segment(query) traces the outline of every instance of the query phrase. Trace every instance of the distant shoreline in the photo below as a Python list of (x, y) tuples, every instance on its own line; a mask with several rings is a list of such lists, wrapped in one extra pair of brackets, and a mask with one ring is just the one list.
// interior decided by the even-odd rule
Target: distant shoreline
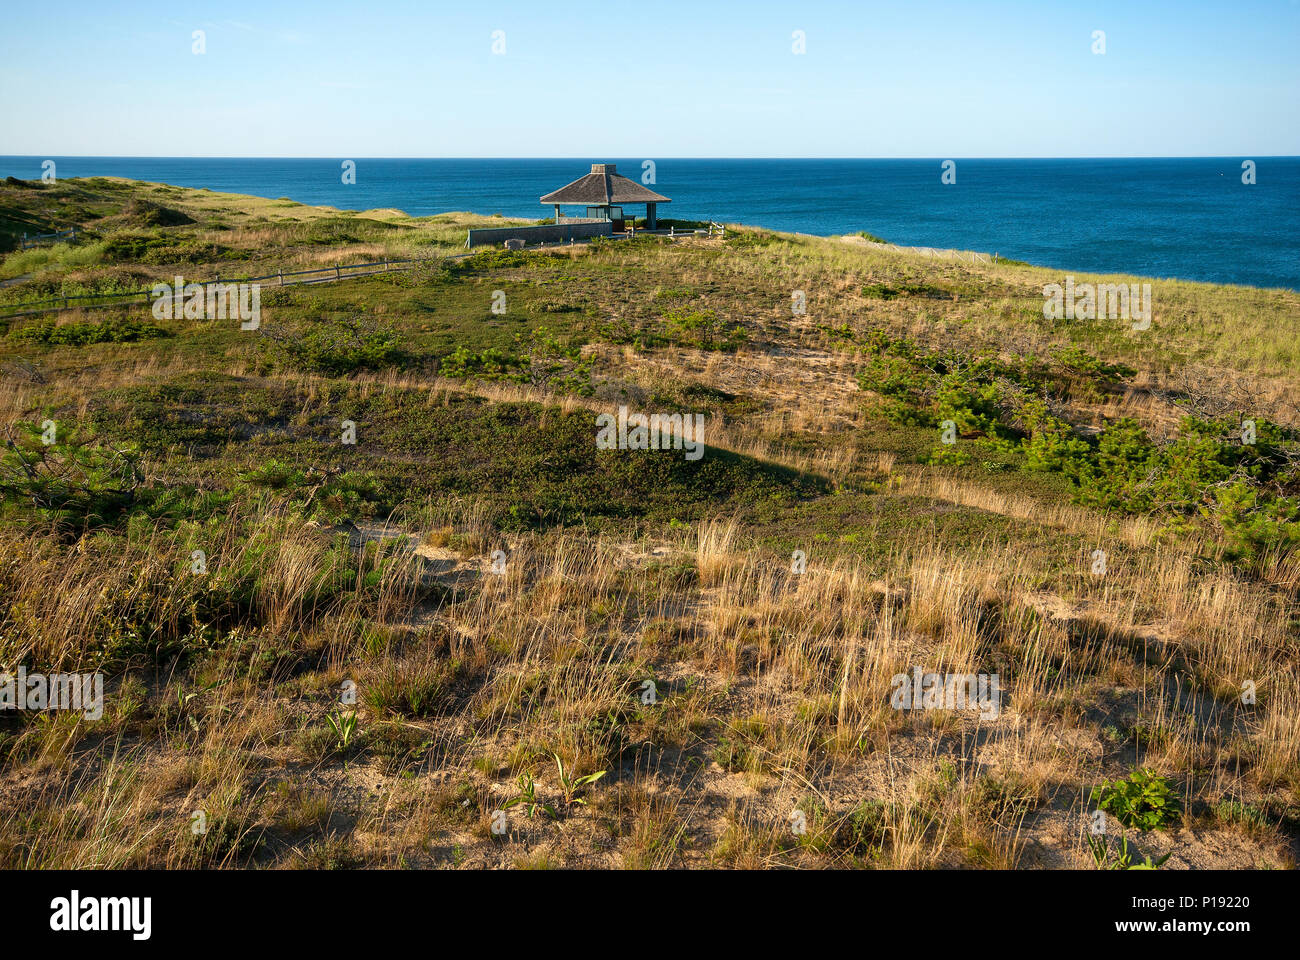
[[(1239, 158), (957, 160), (954, 184), (941, 183), (939, 163), (931, 160), (660, 160), (642, 176), (654, 175), (653, 188), (673, 199), (658, 211), (661, 218), (741, 223), (786, 233), (834, 236), (866, 231), (902, 246), (976, 250), (1057, 270), (1131, 275), (1300, 291), (1300, 157), (1258, 158), (1258, 183), (1242, 184)], [(536, 199), (582, 174), (587, 160), (359, 160), (355, 185), (340, 183), (339, 162), (323, 159), (92, 158), (54, 157), (59, 177), (110, 176), (273, 199), (285, 196), (303, 204), (355, 211), (394, 209), (416, 218), (463, 210), (537, 221), (551, 213)], [(0, 157), (0, 174), (39, 179), (42, 160), (31, 157)], [(651, 161), (612, 158), (633, 177)]]
[[(1296, 287), (1267, 287), (1251, 284), (1193, 280), (1177, 277), (1161, 277), (1121, 270), (1095, 271), (1041, 264), (1004, 256), (998, 251), (974, 251), (955, 247), (932, 244), (898, 244), (886, 238), (861, 236), (867, 231), (823, 234), (774, 228), (765, 224), (734, 222), (725, 225), (750, 230), (766, 231), (784, 236), (830, 240), (838, 238), (851, 244), (866, 247), (878, 246), (901, 253), (966, 262), (996, 262), (1081, 277), (1125, 277), (1162, 282), (1203, 283), (1209, 285), (1235, 287), (1268, 292), (1300, 292)], [(271, 202), (286, 202), (315, 209), (334, 210), (342, 214), (396, 215), (405, 218), (426, 220), (441, 217), (461, 218), (472, 217), (488, 221), (499, 220), (527, 225), (546, 219), (488, 214), (470, 210), (446, 210), (417, 215), (396, 207), (372, 207), (359, 209), (323, 204), (306, 203), (286, 196), (273, 197), (257, 194), (240, 193), (111, 175), (61, 178), (68, 180), (89, 180), (102, 179), (211, 193)], [(0, 287), (14, 282), (0, 280)]]

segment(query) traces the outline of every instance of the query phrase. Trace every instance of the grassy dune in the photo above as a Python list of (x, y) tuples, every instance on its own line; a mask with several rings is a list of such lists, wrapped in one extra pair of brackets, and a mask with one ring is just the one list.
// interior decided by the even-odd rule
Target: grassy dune
[[(0, 867), (1118, 867), (1145, 860), (1171, 867), (1293, 867), (1300, 828), (1300, 325), (1296, 292), (1075, 274), (1076, 282), (1152, 282), (1153, 324), (1142, 332), (1123, 320), (1045, 320), (1042, 289), (1062, 274), (1025, 265), (932, 259), (851, 238), (813, 238), (735, 227), (723, 238), (601, 242), (540, 252), (485, 251), (460, 260), (467, 226), (509, 222), (462, 213), (414, 219), (101, 178), (0, 186), (0, 313), (58, 296), (400, 257), (429, 258), (411, 272), (305, 287), (264, 287), (257, 331), (230, 320), (156, 320), (144, 306), (0, 319), (0, 670), (104, 672), (104, 715), (0, 711)], [(596, 449), (596, 416), (619, 408), (705, 415), (707, 453)], [(893, 677), (912, 671), (998, 675), (1000, 710), (894, 709)], [(75, 225), (78, 242), (18, 252), (10, 237)], [(1100, 805), (1108, 831), (1090, 834)]]

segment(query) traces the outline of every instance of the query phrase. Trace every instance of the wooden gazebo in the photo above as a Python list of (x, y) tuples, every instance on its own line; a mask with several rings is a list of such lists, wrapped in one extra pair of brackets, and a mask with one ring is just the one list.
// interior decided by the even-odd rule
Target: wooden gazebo
[[(625, 216), (622, 207), (626, 204), (645, 204), (647, 229), (655, 229), (657, 221), (657, 204), (671, 202), (669, 198), (648, 189), (642, 185), (616, 173), (616, 165), (611, 163), (593, 163), (590, 173), (539, 199), (542, 203), (554, 205), (556, 224), (564, 220), (612, 220), (615, 231), (624, 229)], [(584, 217), (562, 218), (560, 206), (582, 205), (586, 208)]]

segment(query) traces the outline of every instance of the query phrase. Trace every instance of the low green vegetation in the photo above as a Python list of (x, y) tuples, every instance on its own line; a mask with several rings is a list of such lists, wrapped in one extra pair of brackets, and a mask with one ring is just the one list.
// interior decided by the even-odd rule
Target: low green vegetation
[[(0, 290), (0, 313), (43, 299), (144, 290), (154, 284), (418, 257), (412, 270), (335, 282), (263, 287), (257, 329), (224, 318), (154, 320), (145, 303), (10, 318), (0, 339), (0, 664), (106, 674), (105, 714), (0, 711), (0, 867), (554, 866), (1065, 867), (1288, 866), (1300, 825), (1296, 731), (1297, 531), (1294, 295), (1156, 281), (1150, 330), (1043, 318), (1040, 291), (1052, 272), (1015, 264), (928, 259), (875, 244), (752, 230), (464, 255), (464, 230), (502, 218), (347, 211), (106, 179), (0, 184), (0, 276), (24, 279)], [(999, 675), (1003, 697), (997, 717), (949, 708), (902, 713), (891, 706), (890, 677), (914, 668)], [(703, 418), (703, 451), (597, 448), (597, 415), (618, 411)], [(77, 242), (19, 252), (8, 237), (76, 223)], [(1125, 832), (1091, 839), (1086, 827), (1098, 809)], [(201, 808), (209, 833), (189, 830)]]
[(16, 434), (5, 438), (6, 449), (0, 456), (0, 502), (19, 505), (35, 511), (38, 515), (81, 530), (116, 520), (137, 505), (144, 480), (136, 447), (129, 444), (114, 446), (90, 434), (65, 430), (61, 435), (54, 421), (47, 421), (41, 426), (20, 423), (13, 426)]
[(102, 321), (56, 323), (54, 319), (46, 318), (10, 327), (8, 337), (19, 341), (47, 345), (62, 345), (77, 346), (102, 343), (127, 343), (168, 336), (168, 332), (154, 323), (131, 318), (114, 318)]
[(1107, 781), (1093, 789), (1091, 799), (1098, 809), (1111, 814), (1125, 827), (1145, 831), (1164, 829), (1176, 821), (1180, 815), (1179, 808), (1180, 800), (1169, 781), (1150, 770), (1144, 768), (1135, 771), (1127, 778), (1115, 781)]
[(1072, 403), (1095, 403), (1118, 393), (1136, 372), (1123, 364), (1106, 363), (1072, 346), (1046, 359), (923, 349), (910, 340), (875, 331), (853, 344), (866, 360), (857, 377), (862, 388), (882, 397), (880, 411), (894, 421), (949, 430), (949, 441), (935, 446), (931, 463), (965, 465), (973, 456), (961, 439), (977, 450), (1019, 450), (1023, 470), (1058, 471), (1070, 479), (1077, 503), (1134, 514), (1159, 515), (1175, 525), (1197, 518), (1212, 522), (1224, 534), (1234, 555), (1249, 560), (1263, 551), (1300, 543), (1300, 434), (1262, 418), (1183, 416), (1175, 436), (1156, 442), (1134, 418), (1120, 418), (1088, 436), (1055, 412)]
[(280, 326), (269, 326), (262, 331), (276, 358), (290, 369), (332, 376), (341, 376), (361, 370), (378, 370), (399, 363), (404, 356), (396, 333), (390, 326), (364, 317), (350, 317), (339, 320), (313, 320), (293, 330)]

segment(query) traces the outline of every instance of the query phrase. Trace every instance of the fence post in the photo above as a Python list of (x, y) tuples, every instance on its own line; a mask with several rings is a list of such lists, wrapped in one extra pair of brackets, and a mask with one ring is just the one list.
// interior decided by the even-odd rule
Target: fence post
[(335, 267), (336, 273), (336, 279), (341, 279), (341, 267), (337, 263)]

